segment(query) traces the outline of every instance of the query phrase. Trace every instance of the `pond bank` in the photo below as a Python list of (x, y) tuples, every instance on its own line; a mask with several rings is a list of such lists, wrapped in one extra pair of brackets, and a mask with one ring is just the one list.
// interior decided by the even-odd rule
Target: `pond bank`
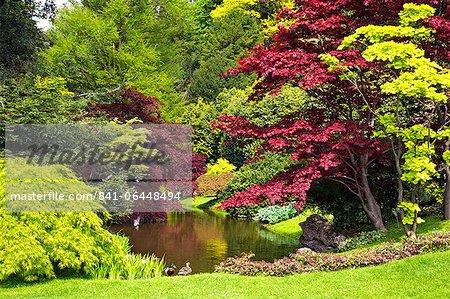
[[(264, 228), (271, 232), (292, 238), (298, 239), (301, 235), (302, 231), (298, 223), (305, 221), (307, 217), (303, 215), (299, 215), (292, 218), (275, 224), (269, 225), (270, 224), (265, 225), (261, 224)], [(201, 196), (197, 197), (192, 202), (192, 209), (201, 209), (201, 206), (215, 199), (215, 196)], [(215, 213), (223, 215), (229, 214), (225, 211), (217, 208), (218, 204), (212, 206), (207, 209)]]
[[(166, 223), (147, 223), (140, 226), (136, 230), (131, 224), (113, 225), (109, 229), (114, 232), (120, 232), (129, 238), (134, 253), (154, 253), (159, 257), (164, 257), (167, 264), (173, 263), (180, 268), (190, 261), (194, 273), (214, 272), (214, 266), (228, 257), (236, 256), (244, 252), (253, 252), (257, 260), (273, 261), (275, 259), (281, 258), (295, 251), (301, 246), (297, 239), (269, 231), (263, 228), (259, 222), (234, 219), (210, 210), (201, 210), (194, 207), (191, 212), (168, 213)], [(199, 205), (202, 200), (196, 200), (193, 205)]]

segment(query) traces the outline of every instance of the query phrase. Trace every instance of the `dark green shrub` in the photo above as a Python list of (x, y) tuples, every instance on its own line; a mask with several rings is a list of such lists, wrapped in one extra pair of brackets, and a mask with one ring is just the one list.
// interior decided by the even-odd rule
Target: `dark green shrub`
[(308, 202), (312, 203), (320, 207), (325, 213), (334, 215), (334, 224), (342, 229), (353, 229), (358, 228), (360, 229), (365, 228), (370, 229), (370, 223), (367, 216), (362, 207), (360, 200), (343, 186), (337, 183), (336, 183), (323, 180), (313, 185), (313, 186), (308, 193)]
[(247, 206), (237, 207), (232, 209), (228, 209), (227, 211), (231, 217), (236, 218), (254, 218), (259, 208), (258, 204), (253, 206)]
[(370, 231), (366, 232), (362, 232), (355, 236), (347, 239), (344, 241), (343, 246), (338, 250), (341, 252), (347, 251), (362, 247), (373, 243), (379, 241), (383, 240), (386, 235), (384, 232), (374, 231)]

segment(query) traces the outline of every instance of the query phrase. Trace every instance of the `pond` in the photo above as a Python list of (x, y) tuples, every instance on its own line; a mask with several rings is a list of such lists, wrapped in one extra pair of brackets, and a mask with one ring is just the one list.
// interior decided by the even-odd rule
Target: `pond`
[(214, 266), (226, 258), (238, 255), (243, 252), (253, 252), (256, 260), (272, 261), (277, 258), (282, 258), (300, 247), (298, 240), (267, 231), (258, 223), (250, 221), (238, 220), (208, 211), (169, 213), (166, 223), (149, 223), (141, 225), (139, 229), (135, 229), (132, 224), (113, 225), (110, 229), (115, 232), (120, 231), (131, 239), (133, 253), (154, 253), (159, 257), (165, 256), (166, 264), (174, 263), (179, 270), (189, 260), (194, 273), (210, 272), (214, 271)]

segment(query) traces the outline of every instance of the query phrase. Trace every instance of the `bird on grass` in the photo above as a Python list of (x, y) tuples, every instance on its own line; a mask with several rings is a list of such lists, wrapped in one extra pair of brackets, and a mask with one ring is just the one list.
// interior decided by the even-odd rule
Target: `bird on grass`
[(188, 262), (187, 261), (186, 266), (183, 267), (179, 270), (178, 275), (188, 275), (192, 273), (192, 268), (190, 266), (190, 262)]
[(167, 266), (164, 270), (165, 274), (168, 276), (172, 276), (176, 274), (176, 266), (174, 264), (170, 264), (168, 268)]

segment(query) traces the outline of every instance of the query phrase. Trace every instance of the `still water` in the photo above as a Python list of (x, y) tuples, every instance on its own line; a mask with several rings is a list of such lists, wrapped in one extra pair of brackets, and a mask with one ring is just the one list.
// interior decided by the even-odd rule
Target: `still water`
[(133, 253), (154, 253), (159, 257), (165, 256), (166, 264), (174, 263), (179, 270), (189, 260), (194, 273), (212, 272), (215, 265), (221, 262), (225, 258), (238, 255), (242, 252), (252, 252), (256, 254), (254, 259), (270, 261), (287, 255), (300, 247), (298, 240), (282, 236), (268, 231), (255, 222), (234, 219), (206, 211), (205, 212), (170, 213), (166, 223), (150, 223), (141, 225), (137, 230), (131, 224), (115, 225), (110, 228), (115, 232), (120, 231), (131, 239)]

